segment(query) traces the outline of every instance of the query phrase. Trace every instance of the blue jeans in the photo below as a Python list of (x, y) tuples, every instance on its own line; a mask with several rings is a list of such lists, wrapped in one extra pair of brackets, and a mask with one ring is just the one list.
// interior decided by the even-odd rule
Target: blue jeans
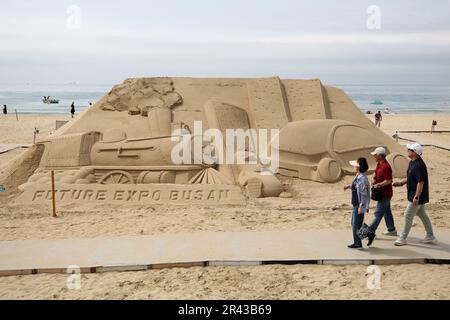
[(351, 220), (353, 234), (353, 238), (354, 244), (358, 246), (362, 246), (362, 244), (361, 240), (358, 235), (358, 230), (362, 227), (364, 220), (364, 214), (358, 214), (358, 206), (354, 206), (352, 210), (352, 222)]
[(384, 217), (387, 228), (389, 232), (395, 231), (396, 229), (391, 209), (391, 199), (389, 198), (383, 198), (382, 200), (377, 202), (377, 205), (374, 213), (374, 217), (370, 225), (369, 226), (370, 230), (375, 234), (376, 231), (380, 223), (383, 218)]

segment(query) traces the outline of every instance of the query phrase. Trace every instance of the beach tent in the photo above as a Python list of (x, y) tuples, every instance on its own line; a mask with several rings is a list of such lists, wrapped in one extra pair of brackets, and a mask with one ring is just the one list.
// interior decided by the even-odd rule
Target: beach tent
[(371, 102), (371, 105), (383, 105), (384, 103), (380, 100), (375, 100)]

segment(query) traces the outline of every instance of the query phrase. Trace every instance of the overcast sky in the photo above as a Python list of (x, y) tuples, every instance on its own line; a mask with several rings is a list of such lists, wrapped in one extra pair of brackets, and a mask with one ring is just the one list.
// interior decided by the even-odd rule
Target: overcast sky
[[(286, 0), (223, 0), (119, 1), (56, 0), (50, 1), (0, 0), (0, 83), (7, 84), (25, 83), (54, 84), (73, 82), (88, 84), (110, 84), (122, 82), (125, 78), (139, 76), (201, 76), (246, 77), (279, 75), (284, 78), (320, 78), (324, 83), (339, 84), (450, 84), (450, 0), (346, 0), (338, 1), (316, 0), (312, 1)], [(367, 23), (377, 16), (366, 12), (370, 5), (377, 5), (381, 10), (380, 29), (368, 29)], [(71, 5), (80, 8), (80, 21), (76, 12)]]

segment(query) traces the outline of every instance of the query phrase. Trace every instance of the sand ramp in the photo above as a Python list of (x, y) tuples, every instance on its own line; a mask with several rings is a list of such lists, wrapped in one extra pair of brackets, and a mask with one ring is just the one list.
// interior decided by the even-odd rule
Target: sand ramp
[(292, 121), (296, 121), (316, 119), (329, 119), (331, 118), (325, 91), (320, 81), (321, 80), (282, 80), (283, 87), (286, 95), (290, 110)]
[(288, 108), (283, 89), (279, 77), (273, 77), (271, 78), (253, 79), (247, 82), (249, 101), (249, 111), (250, 119), (254, 128), (260, 129), (281, 128), (290, 121), (290, 117)]
[(22, 148), (29, 148), (33, 145), (31, 144), (4, 144), (0, 145), (0, 154), (2, 154), (10, 151), (15, 149)]

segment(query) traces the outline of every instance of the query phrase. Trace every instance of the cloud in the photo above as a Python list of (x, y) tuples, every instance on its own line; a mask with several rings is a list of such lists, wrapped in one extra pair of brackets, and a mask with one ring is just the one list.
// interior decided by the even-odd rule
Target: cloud
[[(68, 53), (88, 55), (93, 54), (139, 54), (167, 53), (182, 48), (189, 50), (200, 44), (203, 51), (205, 46), (216, 47), (237, 47), (254, 48), (272, 46), (277, 46), (282, 49), (302, 46), (314, 46), (333, 48), (349, 46), (353, 48), (368, 46), (386, 46), (386, 51), (401, 47), (405, 49), (409, 47), (441, 47), (450, 48), (450, 32), (402, 33), (385, 33), (376, 31), (367, 33), (341, 34), (324, 33), (260, 35), (248, 34), (222, 34), (208, 31), (172, 29), (153, 29), (153, 30), (130, 35), (125, 33), (105, 33), (91, 34), (87, 31), (83, 32), (77, 32), (65, 31), (51, 35), (43, 34), (39, 35), (19, 33), (0, 34), (0, 40), (2, 44), (2, 51), (0, 55), (25, 52), (30, 53)], [(330, 56), (333, 50), (329, 52)]]
[(332, 45), (336, 44), (341, 45), (362, 45), (373, 44), (396, 45), (446, 46), (450, 46), (450, 32), (403, 33), (384, 33), (377, 31), (370, 31), (374, 33), (358, 34), (316, 34), (294, 35), (264, 36), (240, 36), (233, 39), (238, 42), (276, 44), (291, 44)]
[[(91, 2), (79, 0), (82, 20), (80, 29), (72, 30), (67, 28), (66, 2), (35, 2), (22, 8), (27, 2), (18, 5), (12, 0), (6, 7), (16, 6), (12, 12), (0, 12), (0, 73), (11, 75), (8, 79), (25, 81), (33, 77), (40, 79), (78, 79), (89, 78), (91, 82), (109, 77), (115, 81), (131, 75), (175, 74), (180, 75), (237, 75), (254, 76), (280, 74), (293, 77), (322, 76), (332, 79), (339, 77), (364, 79), (365, 73), (377, 73), (379, 78), (394, 79), (407, 79), (413, 74), (424, 74), (432, 80), (450, 82), (450, 36), (448, 2), (404, 1), (393, 2), (379, 1), (383, 14), (382, 30), (366, 30), (366, 9), (369, 1), (354, 1), (335, 3), (330, 1), (306, 2), (281, 0), (275, 3), (231, 1), (224, 3), (205, 1), (196, 6), (190, 2), (174, 1), (170, 3), (135, 1), (126, 5)], [(424, 15), (424, 8), (429, 8)]]

